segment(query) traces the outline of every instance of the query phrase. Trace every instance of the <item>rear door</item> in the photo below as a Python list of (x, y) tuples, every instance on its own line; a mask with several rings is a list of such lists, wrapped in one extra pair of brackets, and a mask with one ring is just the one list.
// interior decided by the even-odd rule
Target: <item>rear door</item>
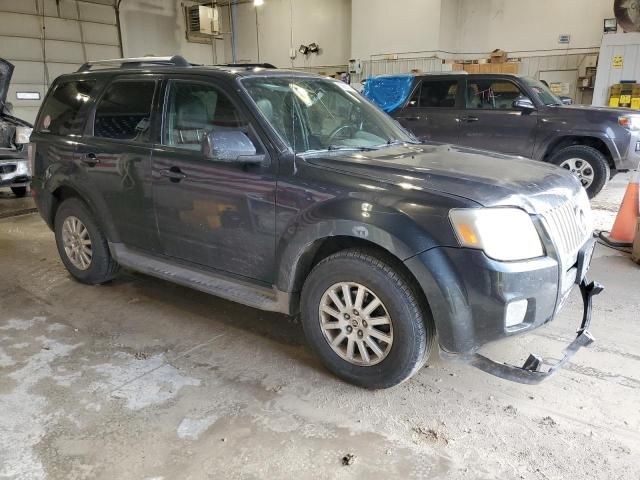
[(95, 201), (103, 204), (102, 210), (110, 217), (103, 220), (113, 225), (120, 241), (128, 246), (153, 252), (160, 252), (152, 198), (150, 156), (152, 149), (149, 136), (149, 127), (152, 121), (152, 103), (158, 87), (158, 79), (152, 76), (138, 76), (134, 77), (119, 77), (108, 84), (99, 97), (85, 130), (85, 135), (79, 140), (76, 154), (79, 164), (84, 171), (94, 192)]
[(460, 137), (460, 144), (469, 147), (528, 157), (532, 156), (535, 143), (536, 128), (538, 119), (537, 110), (522, 110), (513, 106), (516, 99), (527, 96), (516, 83), (509, 79), (496, 77), (467, 77), (465, 94), (466, 108), (460, 119), (461, 132)]
[(415, 89), (410, 100), (404, 108), (394, 116), (402, 125), (422, 140), (457, 144), (460, 132), (458, 118), (462, 112), (462, 100), (460, 82), (457, 78), (441, 78), (428, 78), (422, 79)]

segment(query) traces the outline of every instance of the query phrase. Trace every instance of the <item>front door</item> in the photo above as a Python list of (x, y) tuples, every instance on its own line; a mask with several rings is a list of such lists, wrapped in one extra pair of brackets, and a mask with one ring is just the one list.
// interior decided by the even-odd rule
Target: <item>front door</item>
[(512, 80), (503, 79), (475, 77), (468, 79), (466, 89), (466, 109), (460, 117), (461, 132), (460, 139), (460, 144), (465, 146), (508, 154), (522, 156), (530, 158), (533, 154), (538, 116), (536, 110), (524, 110), (514, 107), (515, 100), (526, 95)]
[(463, 98), (459, 93), (459, 80), (455, 78), (441, 78), (439, 79), (425, 79), (420, 82), (407, 105), (399, 112), (393, 115), (399, 122), (421, 140), (457, 144), (460, 132), (458, 118), (461, 112)]
[(87, 184), (91, 191), (90, 197), (99, 211), (109, 216), (105, 221), (113, 225), (118, 235), (118, 241), (130, 247), (160, 253), (152, 200), (150, 155), (152, 148), (149, 137), (149, 127), (152, 121), (152, 105), (158, 82), (152, 77), (143, 80), (123, 77), (111, 82), (99, 98), (94, 112), (85, 130), (85, 134), (78, 142), (76, 156), (88, 179)]
[[(165, 107), (160, 145), (153, 151), (153, 192), (157, 222), (165, 256), (269, 283), (273, 281), (275, 246), (275, 209), (276, 169), (237, 98), (232, 98), (217, 84), (194, 79), (185, 78), (169, 81), (165, 89)], [(242, 131), (252, 140), (258, 153), (266, 155), (261, 164), (231, 162), (207, 158), (202, 153), (202, 144), (208, 133), (215, 131)]]

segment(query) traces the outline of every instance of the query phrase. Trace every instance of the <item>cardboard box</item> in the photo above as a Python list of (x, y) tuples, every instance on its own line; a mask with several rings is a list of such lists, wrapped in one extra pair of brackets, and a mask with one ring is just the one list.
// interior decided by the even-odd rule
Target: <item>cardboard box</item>
[(479, 64), (479, 73), (483, 74), (492, 73), (499, 73), (494, 71), (496, 66), (488, 63), (484, 63), (486, 64)]
[(454, 63), (452, 67), (452, 70), (455, 71), (464, 71), (464, 65), (461, 63)]
[(500, 69), (500, 73), (507, 74), (518, 74), (520, 64), (516, 62), (508, 62), (499, 65)]
[(491, 63), (505, 63), (507, 60), (508, 53), (500, 49), (497, 49), (492, 52), (490, 56), (491, 58)]
[(480, 65), (478, 64), (464, 64), (464, 70), (469, 73), (471, 74), (475, 74), (480, 73)]
[(636, 234), (635, 239), (633, 245), (632, 256), (632, 260), (637, 263), (640, 264), (640, 220), (639, 218), (636, 229)]

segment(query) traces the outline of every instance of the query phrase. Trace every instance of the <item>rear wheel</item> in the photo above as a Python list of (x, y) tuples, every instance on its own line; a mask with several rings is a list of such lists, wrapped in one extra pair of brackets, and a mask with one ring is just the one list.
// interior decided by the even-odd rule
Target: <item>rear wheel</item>
[(11, 187), (11, 190), (16, 197), (22, 197), (26, 196), (28, 190), (26, 186), (21, 186), (23, 187)]
[(592, 147), (581, 145), (574, 145), (562, 149), (552, 155), (551, 162), (569, 171), (578, 178), (590, 198), (595, 197), (604, 187), (607, 183), (610, 177), (610, 167), (606, 158), (600, 151)]
[(427, 360), (435, 339), (435, 332), (429, 311), (411, 281), (389, 261), (381, 259), (376, 251), (363, 249), (349, 249), (332, 255), (321, 262), (312, 270), (304, 285), (302, 293), (302, 322), (306, 337), (311, 347), (326, 367), (340, 378), (362, 387), (374, 389), (387, 388), (398, 384), (410, 378)]
[(99, 284), (107, 282), (114, 278), (118, 269), (118, 265), (110, 254), (106, 238), (98, 226), (86, 205), (80, 200), (76, 198), (70, 198), (63, 202), (56, 213), (55, 220), (55, 234), (57, 247), (61, 258), (65, 266), (72, 276), (83, 283), (92, 284)]

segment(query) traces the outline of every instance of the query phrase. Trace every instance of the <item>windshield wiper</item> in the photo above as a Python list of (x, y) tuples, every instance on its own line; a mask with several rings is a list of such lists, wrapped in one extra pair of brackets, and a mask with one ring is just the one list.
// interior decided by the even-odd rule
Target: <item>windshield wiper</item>
[(346, 146), (330, 145), (325, 149), (328, 151), (373, 151), (377, 150), (377, 147), (354, 146)]

